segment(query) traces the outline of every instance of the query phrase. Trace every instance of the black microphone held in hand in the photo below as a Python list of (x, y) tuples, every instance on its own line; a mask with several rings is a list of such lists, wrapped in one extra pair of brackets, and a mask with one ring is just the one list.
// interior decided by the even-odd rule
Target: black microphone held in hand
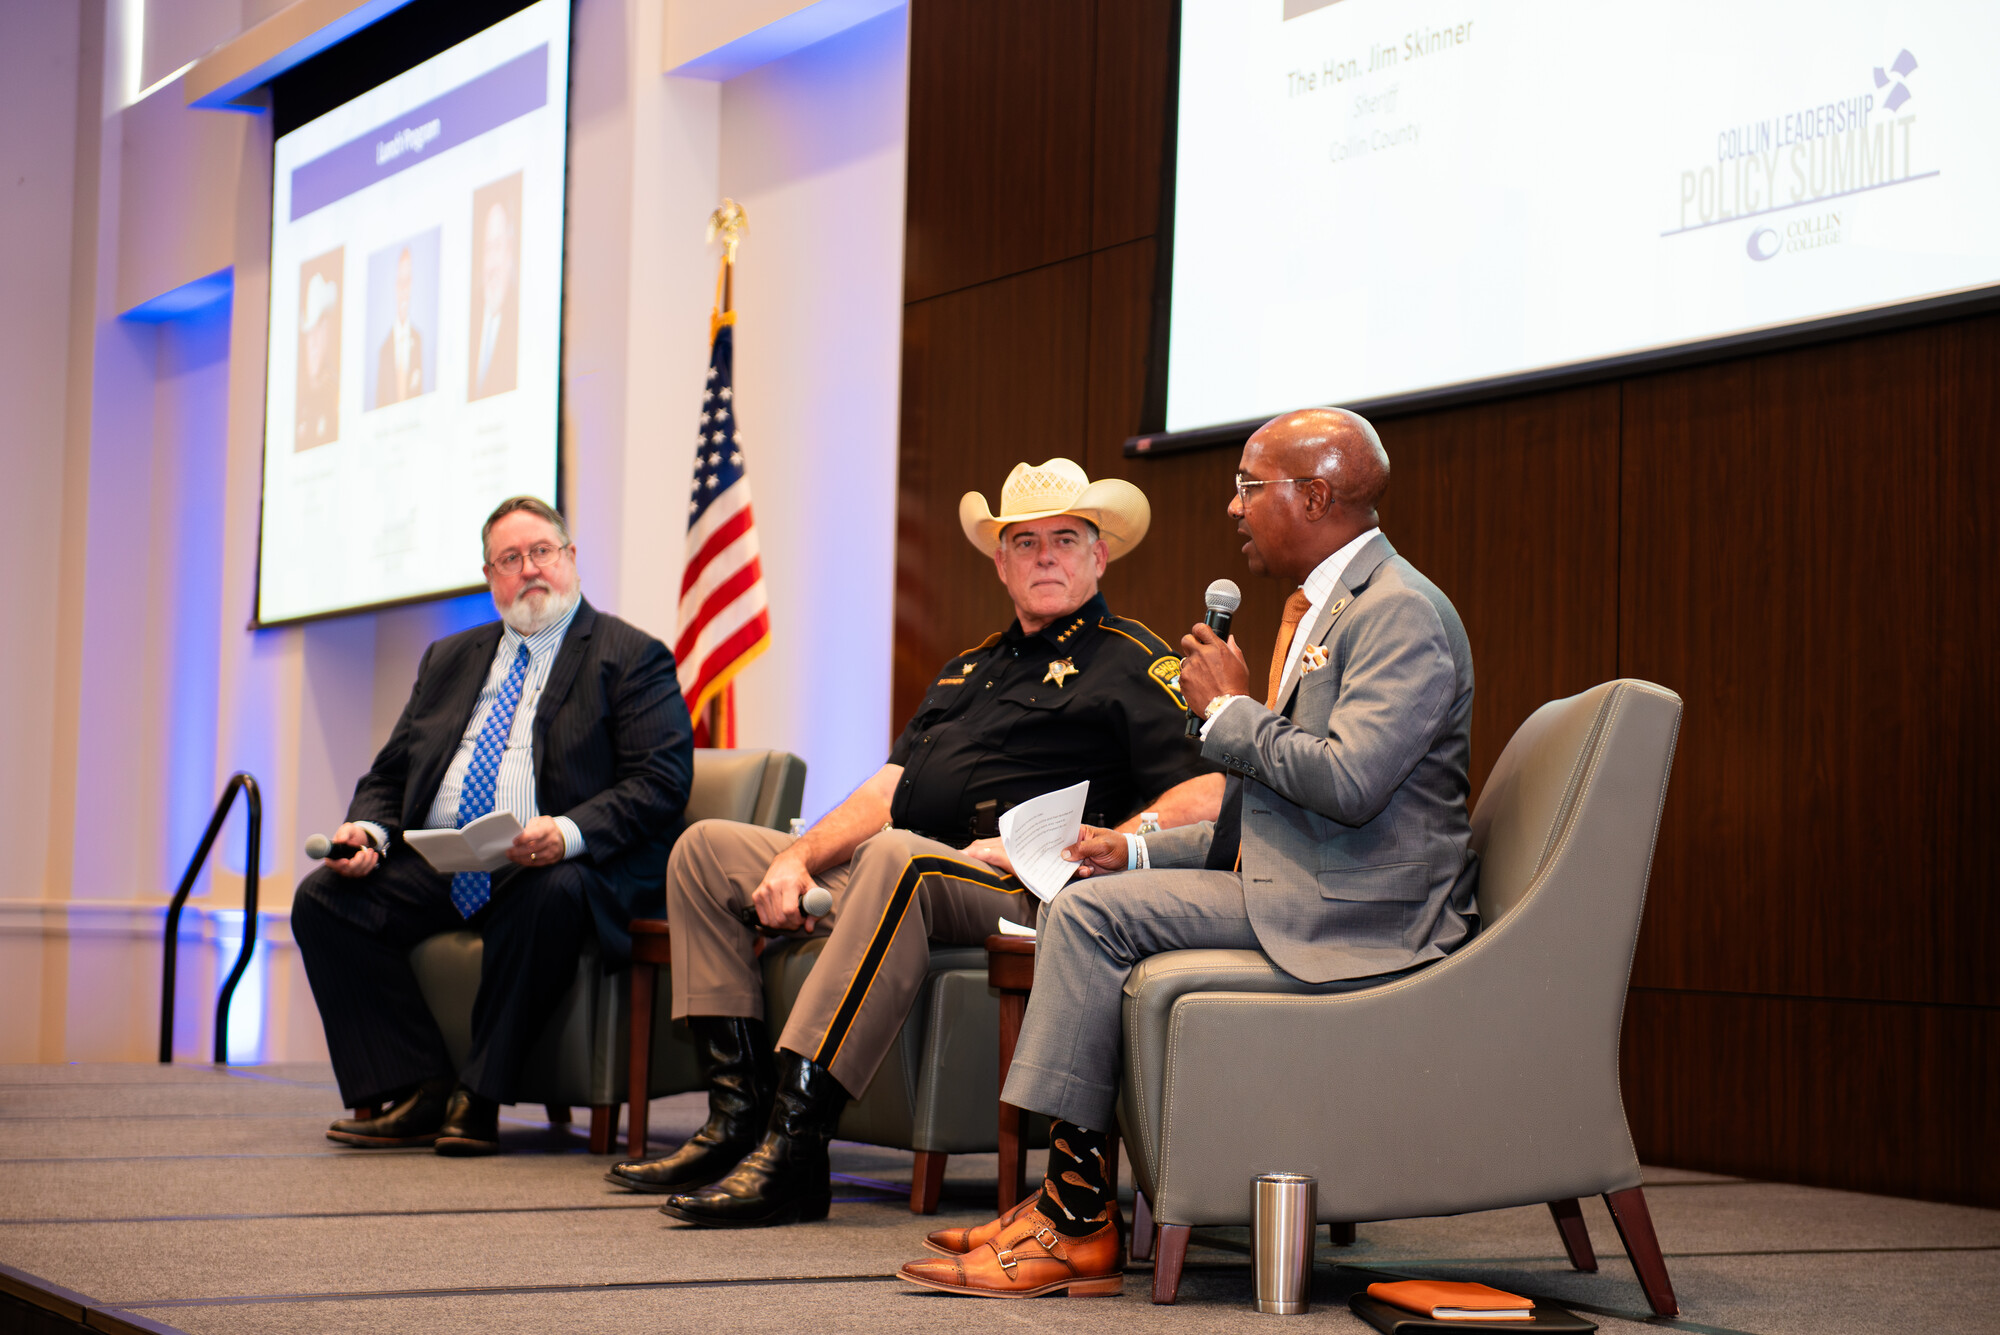
[[(1203, 621), (1225, 644), (1229, 638), (1234, 611), (1240, 606), (1242, 596), (1239, 587), (1231, 580), (1225, 578), (1214, 581), (1207, 588), (1204, 595), (1205, 611)], [(1184, 733), (1190, 738), (1199, 737), (1203, 720), (1190, 710)]]
[(341, 861), (351, 858), (363, 850), (360, 846), (343, 843), (333, 842), (325, 834), (315, 834), (306, 839), (305, 850), (308, 858)]

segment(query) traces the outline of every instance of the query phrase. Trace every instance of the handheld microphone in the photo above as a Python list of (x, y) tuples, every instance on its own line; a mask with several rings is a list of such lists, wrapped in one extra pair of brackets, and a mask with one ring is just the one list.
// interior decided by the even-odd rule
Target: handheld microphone
[[(1234, 581), (1224, 578), (1212, 582), (1204, 593), (1205, 613), (1203, 621), (1224, 642), (1228, 641), (1234, 612), (1240, 605), (1242, 594)], [(1200, 735), (1202, 720), (1190, 711), (1186, 722), (1185, 733), (1187, 737), (1194, 738)]]
[(1225, 643), (1229, 636), (1234, 611), (1239, 607), (1242, 597), (1240, 589), (1233, 581), (1225, 578), (1214, 581), (1207, 587), (1204, 597), (1206, 613), (1204, 621)]
[[(799, 909), (802, 916), (809, 918), (820, 918), (829, 913), (832, 907), (832, 897), (829, 891), (815, 884), (800, 896)], [(765, 935), (774, 936), (787, 935), (783, 930), (763, 927), (753, 906), (745, 905), (738, 910), (738, 916), (745, 924)]]
[(325, 834), (315, 834), (306, 839), (305, 850), (308, 857), (317, 860), (326, 860), (339, 861), (349, 859), (363, 850), (360, 846), (343, 843), (333, 842)]

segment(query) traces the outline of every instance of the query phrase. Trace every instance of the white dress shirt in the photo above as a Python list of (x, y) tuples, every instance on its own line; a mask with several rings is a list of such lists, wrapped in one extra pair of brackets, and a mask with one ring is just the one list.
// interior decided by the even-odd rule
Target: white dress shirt
[[(524, 826), (538, 816), (532, 751), (533, 727), (540, 694), (548, 681), (557, 653), (581, 600), (560, 620), (526, 639), (510, 626), (505, 629), (461, 741), (445, 773), (421, 829), (456, 829), (459, 802), (480, 734), (496, 702), (521, 645), (526, 644), (531, 658), (497, 776), (493, 809), (511, 811)], [(553, 818), (563, 835), (565, 860), (579, 856), (586, 849), (579, 829), (569, 817), (559, 815)], [(387, 832), (372, 822), (355, 822), (367, 831), (379, 850), (387, 848)]]
[(486, 381), (497, 344), (500, 313), (496, 308), (486, 314), (483, 321), (480, 348), (477, 366), (477, 384), (482, 387)]

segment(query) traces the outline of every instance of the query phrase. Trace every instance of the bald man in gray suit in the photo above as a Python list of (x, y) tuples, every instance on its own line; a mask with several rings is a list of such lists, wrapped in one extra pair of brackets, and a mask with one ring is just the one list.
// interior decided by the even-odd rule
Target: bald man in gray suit
[(1002, 1099), (1052, 1118), (1050, 1168), (1041, 1193), (989, 1226), (932, 1235), (932, 1249), (957, 1255), (905, 1265), (902, 1277), (931, 1288), (993, 1297), (1118, 1291), (1116, 1208), (1103, 1152), (1117, 1094), (1123, 981), (1144, 956), (1185, 948), (1257, 949), (1302, 982), (1376, 981), (1443, 957), (1476, 930), (1476, 856), (1469, 851), (1468, 768), (1473, 675), (1468, 639), (1450, 600), (1396, 551), (1379, 528), (1375, 507), (1388, 485), (1389, 461), (1372, 426), (1356, 414), (1328, 409), (1286, 414), (1261, 427), (1244, 447), (1231, 506), (1252, 571), (1279, 579), (1291, 591), (1265, 689), (1254, 696), (1242, 652), (1199, 624), (1185, 640), (1180, 684), (1190, 709), (1205, 716), (1201, 753), (1230, 774), (1219, 819), (1138, 837), (1091, 830), (1067, 853), (1091, 879), (1071, 883), (1039, 918), (1036, 981)]

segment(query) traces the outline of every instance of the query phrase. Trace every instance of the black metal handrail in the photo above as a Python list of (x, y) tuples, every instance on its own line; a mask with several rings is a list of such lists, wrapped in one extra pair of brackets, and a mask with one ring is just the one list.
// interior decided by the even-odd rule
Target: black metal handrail
[(167, 915), (164, 942), (159, 1063), (171, 1065), (179, 920), (184, 904), (240, 789), (246, 793), (247, 815), (245, 888), (241, 944), (233, 967), (218, 995), (215, 1020), (213, 1058), (215, 1065), (227, 1064), (227, 1023), (234, 992), (247, 967), (257, 939), (257, 905), (261, 835), (261, 795), (255, 778), (247, 772), (236, 772), (228, 779), (205, 833), (182, 878)]

